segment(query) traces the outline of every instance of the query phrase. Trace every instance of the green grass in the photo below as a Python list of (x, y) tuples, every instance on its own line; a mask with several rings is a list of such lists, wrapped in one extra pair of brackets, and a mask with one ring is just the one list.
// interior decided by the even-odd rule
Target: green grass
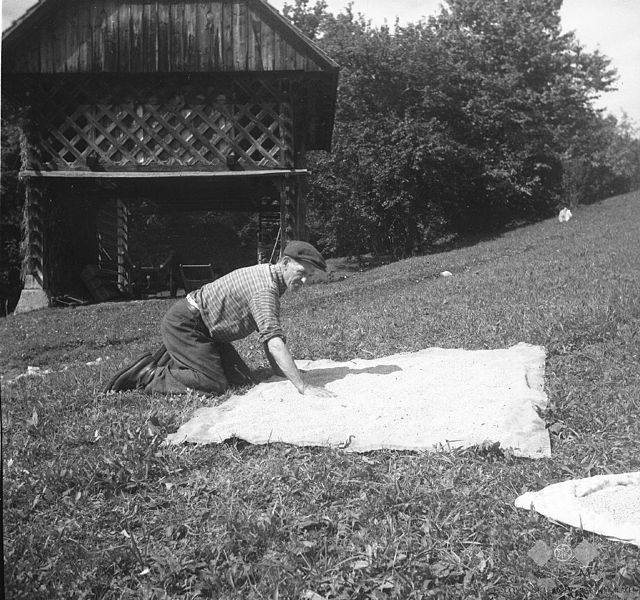
[[(546, 221), (462, 248), (365, 270), (343, 270), (335, 282), (315, 285), (284, 299), (285, 327), (296, 358), (369, 358), (427, 347), (498, 348), (522, 341), (547, 347), (546, 389), (551, 403), (544, 416), (551, 430), (552, 458), (543, 460), (517, 459), (492, 447), (436, 453), (376, 452), (356, 456), (331, 449), (247, 445), (237, 441), (215, 446), (161, 447), (162, 440), (200, 406), (220, 401), (198, 395), (153, 399), (134, 392), (106, 397), (98, 394), (107, 377), (128, 360), (159, 342), (158, 323), (170, 303), (164, 300), (57, 309), (9, 317), (1, 322), (4, 573), (7, 598), (137, 598), (402, 599), (638, 598), (640, 590), (638, 549), (558, 524), (512, 506), (519, 493), (569, 478), (640, 469), (640, 198), (639, 192), (579, 209), (571, 222)], [(551, 559), (541, 567), (527, 554), (536, 542), (575, 547), (585, 539), (598, 551), (591, 564)], [(265, 366), (256, 339), (237, 345), (257, 369)], [(29, 366), (53, 370), (43, 377), (14, 378)], [(452, 271), (452, 278), (438, 277), (442, 270)]]

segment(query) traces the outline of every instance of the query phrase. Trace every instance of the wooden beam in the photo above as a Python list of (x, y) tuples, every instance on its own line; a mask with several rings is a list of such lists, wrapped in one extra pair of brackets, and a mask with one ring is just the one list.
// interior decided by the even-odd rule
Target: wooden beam
[(47, 171), (25, 170), (20, 172), (19, 178), (70, 178), (93, 179), (144, 179), (179, 178), (222, 179), (267, 178), (272, 177), (305, 176), (309, 173), (307, 169), (272, 169), (267, 170), (227, 171), (212, 172), (208, 171), (163, 171), (159, 172), (117, 171)]

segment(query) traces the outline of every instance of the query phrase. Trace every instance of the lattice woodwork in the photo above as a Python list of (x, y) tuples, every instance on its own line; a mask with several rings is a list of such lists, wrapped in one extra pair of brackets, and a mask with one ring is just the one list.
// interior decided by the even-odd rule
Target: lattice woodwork
[(39, 134), (39, 156), (31, 157), (32, 167), (44, 170), (175, 170), (185, 167), (191, 170), (229, 170), (253, 168), (291, 168), (293, 155), (292, 110), (279, 87), (258, 79), (231, 82), (225, 86), (182, 84), (166, 81), (143, 82), (131, 87), (103, 78), (65, 78), (40, 82), (34, 97), (46, 100), (33, 106)]

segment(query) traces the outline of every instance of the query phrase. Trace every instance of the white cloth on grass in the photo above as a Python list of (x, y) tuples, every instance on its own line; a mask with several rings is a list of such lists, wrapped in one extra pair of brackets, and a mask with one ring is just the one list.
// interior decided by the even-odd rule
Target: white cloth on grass
[(539, 458), (550, 456), (549, 434), (535, 409), (547, 406), (544, 384), (545, 351), (543, 347), (521, 343), (508, 349), (474, 350), (433, 348), (376, 359), (336, 362), (328, 360), (298, 361), (298, 366), (306, 372), (304, 376), (310, 383), (323, 386), (336, 394), (336, 398), (322, 398), (299, 394), (289, 381), (274, 377), (241, 395), (235, 395), (218, 406), (201, 409), (173, 435), (168, 436), (167, 443), (217, 443), (235, 437), (257, 444), (282, 442), (303, 446), (331, 446), (359, 452), (381, 449), (428, 450), (451, 447), (467, 447), (488, 442), (499, 442), (503, 449), (511, 448), (516, 456)]
[(537, 492), (528, 492), (518, 497), (514, 503), (518, 507), (535, 511), (551, 519), (617, 540), (640, 546), (640, 471), (620, 474), (601, 475), (580, 479), (574, 479), (550, 485)]

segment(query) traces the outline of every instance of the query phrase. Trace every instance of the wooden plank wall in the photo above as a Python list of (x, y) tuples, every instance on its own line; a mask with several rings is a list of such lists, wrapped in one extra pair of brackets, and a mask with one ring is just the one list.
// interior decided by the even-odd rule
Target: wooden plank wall
[(147, 72), (273, 71), (287, 70), (322, 71), (324, 67), (297, 36), (252, 0), (213, 0), (209, 1), (141, 0), (134, 2), (123, 0), (81, 0), (60, 5), (21, 37), (22, 42), (5, 50), (5, 70), (12, 72), (47, 73), (108, 72), (134, 73)]

